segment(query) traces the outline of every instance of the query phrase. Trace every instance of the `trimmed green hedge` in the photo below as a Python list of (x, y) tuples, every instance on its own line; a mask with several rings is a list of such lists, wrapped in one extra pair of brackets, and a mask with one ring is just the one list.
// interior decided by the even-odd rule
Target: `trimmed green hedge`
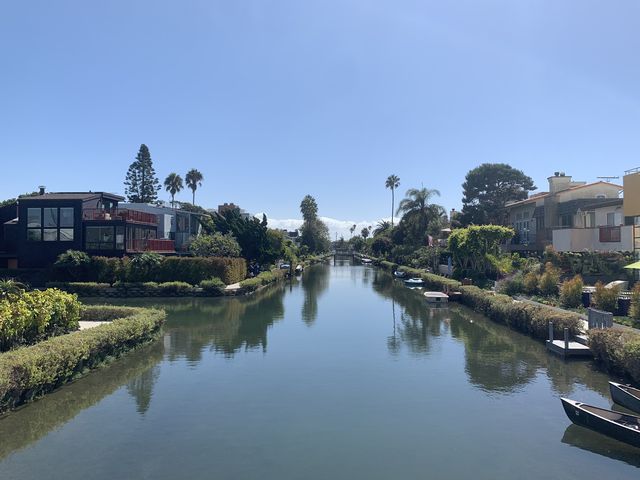
[(589, 346), (596, 360), (601, 362), (609, 371), (628, 375), (636, 382), (640, 382), (640, 333), (631, 332), (626, 330), (618, 329), (596, 329), (588, 331), (589, 342)]
[(30, 344), (49, 337), (69, 332), (77, 329), (81, 306), (76, 296), (56, 289), (49, 289), (45, 291), (33, 291), (15, 295), (11, 295), (0, 301), (0, 351), (5, 351), (20, 345)]
[(260, 286), (264, 286), (282, 279), (285, 275), (285, 271), (278, 269), (274, 269), (266, 272), (262, 272), (255, 277), (240, 282), (240, 287), (248, 291), (254, 291), (260, 287)]
[[(105, 318), (123, 315), (109, 324), (48, 339), (30, 347), (24, 347), (0, 354), (0, 414), (48, 393), (111, 357), (116, 357), (138, 345), (156, 339), (165, 318), (165, 311), (137, 308), (92, 306), (85, 307), (83, 315), (95, 318)], [(90, 312), (97, 309), (102, 311), (99, 313)]]
[(200, 282), (200, 286), (203, 290), (205, 292), (210, 295), (218, 296), (223, 295), (226, 286), (222, 280), (218, 278), (213, 278), (208, 280), (204, 280)]
[(560, 312), (552, 308), (516, 301), (506, 295), (492, 293), (474, 286), (461, 286), (460, 290), (462, 293), (461, 302), (493, 320), (543, 340), (548, 338), (548, 324), (551, 320), (554, 325), (554, 335), (562, 337), (564, 328), (568, 328), (571, 335), (579, 334), (581, 327), (581, 317), (577, 314), (570, 312)]
[(428, 288), (436, 290), (458, 290), (461, 285), (459, 281), (436, 274), (425, 272), (424, 270), (403, 266), (398, 268), (398, 270), (406, 272), (411, 277), (418, 277), (422, 278)]

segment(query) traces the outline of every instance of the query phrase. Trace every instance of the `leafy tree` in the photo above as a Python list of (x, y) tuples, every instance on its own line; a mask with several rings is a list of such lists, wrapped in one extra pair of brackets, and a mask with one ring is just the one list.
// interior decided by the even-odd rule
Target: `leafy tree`
[(164, 184), (166, 191), (170, 193), (171, 197), (171, 201), (172, 207), (175, 207), (175, 195), (181, 191), (184, 187), (183, 180), (181, 176), (175, 173), (171, 173), (165, 178)]
[(355, 224), (351, 226), (349, 230), (350, 230), (351, 235), (352, 237), (356, 229), (357, 228)]
[(379, 222), (378, 223), (373, 231), (373, 235), (376, 236), (381, 235), (388, 232), (392, 227), (393, 229), (392, 223), (388, 222), (390, 221), (383, 220)]
[(461, 276), (483, 277), (492, 275), (496, 273), (500, 256), (500, 245), (513, 237), (514, 232), (511, 228), (492, 225), (472, 226), (453, 230), (449, 238), (449, 247), (456, 270), (456, 275)]
[(202, 186), (202, 182), (204, 178), (201, 172), (196, 169), (192, 169), (187, 172), (185, 178), (186, 184), (188, 188), (192, 190), (192, 204), (195, 205), (195, 194), (198, 187)]
[(463, 183), (463, 207), (460, 219), (463, 225), (504, 224), (506, 217), (506, 211), (505, 206), (507, 202), (526, 199), (529, 191), (535, 190), (534, 181), (520, 170), (515, 169), (509, 165), (500, 163), (496, 164), (485, 163), (468, 172)]
[(303, 216), (303, 221), (311, 221), (316, 219), (317, 217), (318, 208), (316, 200), (310, 195), (306, 195), (303, 199), (300, 205), (300, 209)]
[(361, 230), (361, 233), (362, 237), (366, 240), (368, 237), (370, 233), (370, 232), (369, 228), (365, 227)]
[(371, 247), (372, 252), (377, 256), (385, 255), (392, 251), (393, 243), (389, 237), (384, 235), (375, 236), (372, 242)]
[(385, 187), (391, 189), (392, 199), (391, 222), (391, 226), (393, 227), (395, 206), (394, 195), (395, 189), (400, 186), (400, 178), (394, 174), (387, 177), (385, 184)]
[(441, 226), (446, 215), (444, 208), (440, 205), (428, 203), (432, 197), (440, 194), (438, 190), (424, 188), (420, 189), (409, 189), (406, 193), (406, 198), (401, 201), (398, 208), (398, 212), (403, 214), (397, 233), (393, 237), (401, 243), (410, 243), (416, 245), (425, 245), (427, 233), (435, 233)]
[(190, 243), (189, 248), (192, 253), (197, 256), (207, 257), (211, 256), (216, 257), (241, 257), (241, 247), (235, 238), (231, 233), (223, 234), (217, 232), (210, 235), (199, 235)]
[(157, 193), (160, 189), (160, 185), (154, 170), (150, 153), (147, 146), (142, 144), (134, 162), (129, 167), (124, 184), (125, 184), (125, 191), (128, 201), (134, 203), (154, 203), (157, 199)]

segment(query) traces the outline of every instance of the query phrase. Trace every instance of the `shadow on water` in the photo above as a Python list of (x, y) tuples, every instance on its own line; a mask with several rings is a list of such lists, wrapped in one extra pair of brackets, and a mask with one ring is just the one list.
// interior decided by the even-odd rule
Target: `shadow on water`
[(635, 467), (640, 468), (640, 449), (615, 440), (591, 430), (574, 424), (571, 424), (565, 431), (561, 441), (566, 444), (603, 456), (616, 460), (624, 462)]
[(390, 315), (394, 333), (387, 341), (389, 352), (396, 356), (404, 345), (414, 354), (427, 354), (433, 338), (450, 331), (451, 337), (463, 343), (465, 350), (465, 370), (471, 384), (486, 392), (508, 394), (516, 392), (534, 380), (539, 373), (547, 374), (555, 393), (564, 396), (571, 395), (579, 384), (608, 397), (607, 377), (603, 376), (593, 362), (577, 361), (568, 362), (549, 354), (543, 344), (505, 326), (497, 324), (463, 306), (452, 304), (445, 308), (429, 308), (419, 290), (413, 291), (384, 271), (377, 271), (373, 283), (374, 291), (391, 301)]
[(137, 412), (144, 416), (152, 400), (154, 386), (158, 375), (158, 365), (164, 355), (164, 345), (161, 339), (152, 344), (142, 347), (107, 366), (99, 369), (80, 379), (0, 419), (0, 460), (14, 452), (29, 446), (53, 430), (67, 423), (82, 411), (94, 405), (124, 385), (135, 402)]

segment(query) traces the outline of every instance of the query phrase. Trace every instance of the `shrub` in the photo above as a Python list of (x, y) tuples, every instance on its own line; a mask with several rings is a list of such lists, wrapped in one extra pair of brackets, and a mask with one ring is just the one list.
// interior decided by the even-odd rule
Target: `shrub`
[(617, 302), (619, 294), (619, 287), (610, 288), (606, 288), (602, 282), (597, 282), (595, 286), (595, 291), (592, 298), (595, 308), (608, 312), (615, 313), (617, 306)]
[(549, 262), (545, 263), (545, 272), (541, 275), (538, 286), (539, 290), (542, 295), (552, 296), (558, 293), (558, 285), (560, 278), (560, 271)]
[(560, 291), (560, 302), (562, 306), (569, 308), (576, 308), (582, 305), (582, 297), (583, 283), (581, 275), (576, 275), (573, 279), (563, 282)]
[(510, 277), (497, 282), (496, 289), (498, 292), (509, 296), (513, 296), (522, 293), (524, 290), (524, 279), (522, 273), (519, 272), (514, 275)]
[[(30, 347), (23, 347), (0, 355), (0, 414), (47, 393), (99, 364), (109, 357), (116, 357), (140, 344), (156, 338), (165, 317), (164, 311), (135, 308), (130, 308), (131, 313), (125, 318), (119, 318), (110, 323), (90, 329), (52, 338)], [(96, 309), (104, 309), (104, 307), (86, 307), (85, 311)], [(115, 311), (122, 312), (122, 307), (115, 307)]]
[(214, 278), (202, 281), (199, 286), (202, 288), (205, 293), (212, 295), (217, 295), (215, 296), (223, 295), (226, 286), (223, 281), (218, 278), (214, 277)]
[(283, 278), (285, 274), (285, 272), (279, 269), (275, 269), (270, 271), (262, 272), (254, 278), (243, 280), (245, 281), (240, 282), (240, 287), (248, 291), (255, 291), (258, 287), (267, 285), (276, 281)]
[(89, 267), (91, 263), (91, 259), (88, 254), (82, 251), (69, 250), (59, 255), (53, 266), (54, 268), (54, 276), (63, 280), (72, 280), (79, 281), (87, 279), (89, 272)]
[(91, 258), (89, 279), (94, 280), (99, 283), (107, 283), (112, 286), (117, 281), (124, 280), (126, 271), (123, 266), (122, 259), (115, 257), (108, 257), (96, 256)]
[(241, 249), (235, 237), (230, 233), (224, 234), (217, 232), (212, 235), (200, 235), (193, 240), (189, 245), (189, 249), (196, 257), (240, 257), (241, 253)]
[(156, 253), (146, 252), (135, 256), (128, 262), (128, 269), (126, 277), (127, 281), (132, 282), (141, 282), (153, 280), (157, 277), (165, 258)]
[(34, 291), (0, 301), (0, 351), (4, 351), (19, 345), (30, 344), (43, 339), (77, 329), (81, 306), (76, 296), (54, 289), (49, 289), (45, 291)]
[(56, 288), (85, 297), (98, 296), (105, 296), (105, 290), (112, 288), (108, 283), (82, 282), (49, 282), (45, 285), (49, 288)]
[(26, 285), (12, 278), (5, 278), (0, 280), (0, 300), (7, 298), (11, 296), (18, 296), (25, 292), (27, 289)]
[(640, 320), (640, 281), (634, 287), (631, 294), (631, 300), (630, 305), (629, 316), (636, 320)]
[(162, 294), (166, 295), (183, 294), (189, 292), (194, 288), (189, 283), (177, 281), (169, 282), (160, 283), (157, 287)]
[(533, 272), (529, 272), (524, 276), (523, 281), (523, 291), (529, 295), (533, 295), (537, 293), (539, 281), (539, 275)]
[(636, 382), (640, 382), (640, 333), (616, 329), (595, 329), (589, 331), (589, 346), (596, 360), (602, 362), (607, 369), (613, 372), (625, 374), (629, 376)]
[(216, 276), (227, 284), (237, 283), (246, 277), (246, 261), (242, 258), (202, 257), (167, 257), (159, 268), (155, 277), (146, 279), (160, 282), (177, 281), (183, 281), (195, 286), (202, 281)]

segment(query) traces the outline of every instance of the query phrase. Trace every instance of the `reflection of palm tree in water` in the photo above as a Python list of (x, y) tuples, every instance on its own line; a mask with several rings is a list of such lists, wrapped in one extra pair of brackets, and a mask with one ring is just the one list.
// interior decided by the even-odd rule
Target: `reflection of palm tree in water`
[(159, 366), (156, 364), (132, 380), (127, 385), (127, 392), (135, 399), (138, 413), (145, 414), (150, 405), (153, 394), (153, 388), (159, 376)]
[(304, 322), (309, 326), (313, 325), (317, 317), (318, 311), (318, 299), (327, 288), (329, 284), (329, 275), (330, 271), (328, 267), (324, 266), (319, 266), (308, 270), (303, 274), (302, 285), (304, 292), (304, 299), (301, 316)]
[(391, 354), (396, 355), (399, 353), (401, 343), (398, 339), (396, 333), (396, 319), (395, 304), (395, 300), (396, 299), (392, 298), (392, 306), (393, 328), (393, 335), (387, 338), (387, 345), (388, 349)]

